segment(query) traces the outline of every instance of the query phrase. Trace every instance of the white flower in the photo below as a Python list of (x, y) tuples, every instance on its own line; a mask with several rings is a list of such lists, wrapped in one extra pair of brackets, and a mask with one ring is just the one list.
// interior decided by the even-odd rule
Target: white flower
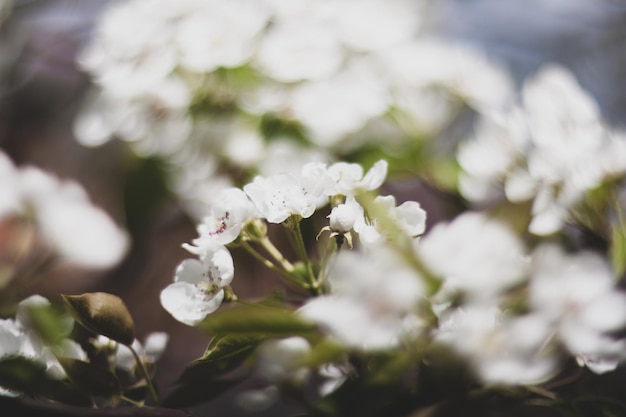
[(348, 375), (352, 369), (349, 363), (327, 363), (321, 366), (318, 371), (319, 375), (324, 378), (324, 382), (319, 386), (318, 391), (321, 396), (325, 396), (329, 395), (338, 389), (347, 379)]
[(17, 170), (10, 158), (0, 150), (0, 219), (20, 211), (21, 205), (18, 182), (18, 175)]
[(264, 73), (278, 81), (286, 83), (304, 80), (319, 79), (330, 75), (337, 71), (343, 59), (343, 51), (337, 37), (327, 26), (317, 22), (303, 20), (299, 21), (281, 22), (272, 26), (263, 37), (253, 64)]
[(566, 254), (561, 247), (554, 244), (545, 244), (538, 247), (533, 254), (533, 270), (529, 297), (532, 308), (543, 315), (555, 325), (560, 339), (571, 353), (585, 361), (597, 363), (623, 359), (624, 339), (615, 339), (609, 334), (622, 329), (626, 326), (626, 294), (615, 289), (613, 273), (610, 266), (605, 259), (595, 253), (585, 252)]
[(370, 191), (379, 188), (383, 183), (387, 175), (388, 163), (384, 160), (379, 160), (372, 166), (368, 172), (364, 175), (362, 166), (356, 163), (338, 162), (331, 164), (327, 169), (327, 174), (332, 181), (330, 189), (326, 191), (329, 196), (340, 194), (350, 196), (362, 191)]
[(185, 68), (195, 72), (204, 73), (212, 71), (220, 67), (235, 67), (246, 63), (254, 52), (256, 38), (267, 23), (268, 13), (260, 1), (236, 0), (225, 2), (218, 0), (208, 0), (197, 10), (184, 16), (178, 23), (176, 38), (178, 48), (180, 52), (180, 64)]
[(199, 237), (193, 240), (193, 245), (184, 244), (183, 246), (192, 253), (202, 257), (206, 247), (210, 250), (214, 247), (215, 243), (225, 245), (235, 240), (238, 236), (244, 224), (253, 218), (256, 213), (254, 206), (245, 193), (239, 188), (231, 187), (220, 191), (217, 195), (211, 207), (210, 212), (197, 227)]
[(353, 207), (346, 204), (339, 204), (338, 206), (334, 207), (328, 217), (329, 221), (330, 230), (334, 232), (341, 233), (345, 233), (350, 231), (354, 225), (356, 218), (356, 213)]
[[(377, 196), (374, 200), (374, 204), (377, 204), (385, 208), (390, 219), (402, 230), (410, 237), (415, 237), (422, 234), (425, 230), (426, 224), (426, 212), (420, 207), (419, 203), (412, 201), (407, 201), (397, 206), (395, 197), (390, 195), (386, 196)], [(384, 231), (376, 218), (370, 218), (366, 216), (363, 207), (361, 207), (351, 195), (346, 200), (346, 205), (350, 206), (356, 214), (356, 220), (354, 224), (354, 229), (359, 235), (359, 239), (363, 244), (368, 245), (379, 243), (383, 238)]]
[(487, 299), (498, 296), (507, 289), (524, 279), (527, 267), (524, 258), (524, 246), (518, 236), (504, 223), (490, 218), (482, 212), (465, 212), (450, 222), (436, 224), (429, 233), (422, 237), (417, 247), (418, 252), (425, 265), (436, 274), (441, 276), (447, 284), (464, 292), (472, 298)]
[(246, 184), (243, 189), (255, 205), (261, 216), (271, 223), (281, 223), (292, 215), (298, 215), (304, 218), (310, 217), (326, 200), (323, 183), (319, 182), (320, 178), (312, 175), (304, 175), (294, 172), (282, 172), (268, 177), (256, 176), (251, 183)]
[(163, 307), (168, 312), (177, 320), (187, 325), (194, 326), (200, 322), (209, 314), (218, 309), (224, 298), (224, 287), (230, 284), (234, 275), (234, 269), (233, 260), (229, 251), (224, 246), (216, 246), (210, 250), (206, 250), (203, 260), (187, 259), (181, 262), (176, 270), (174, 282), (161, 291), (160, 300)]
[[(78, 343), (68, 338), (74, 323), (70, 316), (62, 318), (65, 328), (61, 330), (63, 338), (57, 343), (53, 345), (46, 345), (44, 340), (39, 337), (31, 316), (33, 308), (46, 308), (51, 307), (50, 300), (40, 295), (32, 295), (18, 303), (15, 319), (0, 320), (0, 358), (7, 356), (20, 356), (45, 365), (47, 376), (62, 380), (66, 375), (65, 370), (61, 365), (58, 358), (69, 358), (86, 361), (87, 355)], [(0, 389), (0, 395), (16, 395), (12, 392)]]
[[(169, 334), (162, 332), (152, 332), (146, 338), (143, 345), (137, 338), (133, 342), (132, 347), (141, 359), (147, 363), (153, 364), (156, 363), (164, 351), (169, 340)], [(117, 344), (116, 357), (115, 362), (117, 366), (130, 372), (136, 365), (136, 361), (135, 357), (127, 346)]]
[(20, 170), (20, 188), (23, 204), (33, 209), (39, 227), (54, 249), (67, 260), (81, 266), (95, 268), (108, 268), (117, 264), (127, 252), (129, 245), (128, 234), (118, 226), (104, 210), (92, 204), (84, 189), (77, 183), (70, 180), (61, 180), (35, 167), (25, 167)]
[(497, 308), (486, 305), (470, 305), (449, 311), (440, 318), (440, 326), (435, 335), (435, 340), (449, 346), (469, 360), (483, 382), (512, 385), (537, 383), (547, 379), (556, 371), (557, 359), (547, 351), (541, 351), (549, 338), (551, 329), (548, 322), (540, 315), (530, 315), (515, 317), (506, 316)]
[[(409, 40), (415, 35), (420, 25), (420, 11), (418, 7), (419, 2), (400, 0), (381, 1), (377, 0), (366, 0), (362, 1), (344, 1), (336, 2), (334, 17), (341, 39), (350, 48), (359, 51), (383, 50), (392, 46)], [(371, 29), (375, 27), (375, 32)]]
[(278, 340), (270, 340), (265, 342), (260, 346), (257, 354), (256, 369), (257, 375), (269, 382), (274, 383), (279, 383), (288, 380), (294, 382), (304, 382), (309, 374), (308, 368), (300, 366), (299, 362), (312, 350), (309, 343), (305, 338), (295, 336)]
[(413, 332), (418, 331), (415, 326), (407, 329), (407, 322), (419, 320), (414, 311), (423, 295), (423, 285), (419, 276), (411, 269), (405, 266), (395, 253), (381, 246), (376, 248), (375, 257), (365, 253), (341, 252), (329, 272), (328, 278), (331, 286), (331, 294), (317, 297), (310, 300), (298, 310), (298, 314), (307, 319), (317, 323), (339, 342), (353, 348), (367, 350), (387, 349), (397, 346), (408, 331)]
[(355, 133), (364, 127), (369, 120), (384, 114), (390, 103), (390, 97), (387, 86), (384, 81), (386, 79), (376, 72), (374, 63), (359, 61), (332, 77), (310, 82), (302, 83), (295, 87), (292, 96), (292, 110), (294, 117), (309, 130), (311, 140), (316, 144), (323, 147), (333, 146), (341, 142), (347, 135)]

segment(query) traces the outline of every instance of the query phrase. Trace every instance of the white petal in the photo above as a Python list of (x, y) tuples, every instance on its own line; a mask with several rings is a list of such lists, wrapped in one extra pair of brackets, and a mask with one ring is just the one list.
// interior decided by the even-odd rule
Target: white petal
[(218, 309), (224, 299), (224, 291), (222, 290), (215, 294), (203, 295), (195, 285), (183, 282), (175, 282), (161, 291), (160, 300), (163, 307), (169, 313), (177, 320), (190, 326), (194, 326), (201, 322), (206, 316)]

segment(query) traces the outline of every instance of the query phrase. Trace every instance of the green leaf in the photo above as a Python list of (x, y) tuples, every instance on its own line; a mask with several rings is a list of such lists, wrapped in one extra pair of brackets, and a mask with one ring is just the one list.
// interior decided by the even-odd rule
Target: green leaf
[(239, 378), (235, 379), (205, 381), (201, 383), (179, 385), (165, 398), (162, 404), (165, 407), (180, 408), (207, 402), (219, 396), (234, 387), (243, 380)]
[(285, 336), (309, 334), (316, 331), (316, 324), (306, 321), (295, 315), (293, 311), (283, 308), (270, 307), (263, 305), (247, 305), (233, 307), (219, 311), (211, 315), (197, 326), (214, 335), (222, 335), (233, 334), (253, 336)]
[(29, 394), (36, 394), (37, 390), (37, 382), (47, 378), (46, 373), (46, 367), (43, 363), (21, 356), (8, 356), (0, 359), (0, 386), (12, 390)]
[(325, 339), (320, 342), (312, 346), (310, 351), (301, 361), (302, 366), (317, 367), (324, 364), (338, 361), (343, 358), (348, 351), (347, 348), (331, 341)]
[(62, 295), (64, 301), (71, 315), (83, 326), (94, 333), (106, 336), (115, 341), (128, 346), (132, 344), (135, 338), (134, 324), (131, 316), (127, 308), (121, 298), (112, 294), (101, 292), (94, 292), (76, 296)]
[(92, 405), (91, 399), (75, 386), (69, 383), (65, 380), (54, 379), (47, 375), (46, 370), (46, 365), (40, 362), (21, 356), (8, 356), (0, 359), (0, 386), (7, 389), (34, 397), (41, 397), (72, 405), (81, 406), (88, 406)]
[(33, 305), (28, 307), (28, 314), (29, 324), (47, 345), (57, 345), (69, 336), (73, 327), (74, 320), (70, 317), (61, 313), (50, 305)]
[(107, 370), (87, 362), (68, 358), (60, 358), (59, 360), (68, 375), (73, 382), (83, 390), (94, 396), (111, 397), (121, 394), (121, 389), (120, 384), (115, 375)]
[(261, 336), (257, 336), (225, 335), (226, 336), (218, 336), (213, 339), (209, 345), (204, 355), (197, 361), (204, 365), (206, 371), (210, 367), (214, 367), (216, 371), (221, 372), (232, 369), (238, 365), (250, 355), (254, 350), (265, 338)]

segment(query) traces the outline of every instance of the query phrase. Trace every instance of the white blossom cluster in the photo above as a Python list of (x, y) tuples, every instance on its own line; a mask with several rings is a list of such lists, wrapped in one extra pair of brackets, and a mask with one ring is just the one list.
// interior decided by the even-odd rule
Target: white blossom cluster
[(33, 225), (25, 233), (35, 228), (31, 234), (42, 236), (44, 246), (49, 253), (59, 255), (62, 259), (80, 267), (97, 268), (109, 268), (119, 263), (126, 254), (129, 247), (129, 237), (126, 231), (121, 227), (102, 209), (93, 204), (83, 187), (73, 180), (62, 180), (34, 166), (15, 166), (8, 156), (0, 152), (0, 223), (17, 220)]
[[(299, 171), (286, 172), (267, 177), (259, 176), (242, 188), (225, 189), (211, 212), (198, 227), (198, 238), (183, 246), (200, 258), (183, 260), (176, 271), (174, 282), (161, 292), (162, 306), (182, 323), (195, 326), (220, 307), (225, 298), (225, 289), (234, 278), (234, 264), (226, 245), (255, 238), (248, 232), (253, 222), (284, 223), (294, 218), (306, 219), (341, 195), (342, 199), (330, 209), (328, 226), (323, 227), (333, 236), (358, 235), (359, 247), (344, 249), (331, 259), (322, 291), (306, 300), (296, 315), (317, 325), (332, 343), (364, 353), (418, 346), (445, 346), (466, 360), (485, 384), (522, 385), (541, 383), (555, 376), (569, 357), (596, 373), (610, 372), (626, 359), (626, 339), (615, 336), (626, 327), (626, 294), (617, 288), (615, 274), (607, 259), (596, 253), (585, 251), (566, 252), (558, 243), (548, 240), (530, 244), (506, 221), (480, 211), (467, 211), (448, 222), (439, 222), (426, 232), (426, 214), (415, 201), (396, 205), (393, 196), (378, 196), (372, 201), (384, 214), (358, 202), (362, 192), (377, 190), (385, 179), (387, 164), (380, 160), (365, 174), (359, 165), (339, 162), (333, 164), (309, 163)], [(282, 378), (297, 381), (307, 380), (310, 370), (297, 361), (311, 349), (306, 338), (292, 337), (273, 341), (259, 352), (258, 373), (272, 385)], [(325, 382), (319, 389), (325, 395), (338, 387), (351, 371), (349, 366), (343, 363), (328, 363), (318, 371)], [(241, 394), (244, 407), (261, 407), (277, 393), (265, 388)], [(404, 246), (394, 245), (390, 231), (403, 234)]]
[[(270, 0), (202, 1), (133, 0), (114, 3), (103, 15), (90, 42), (77, 59), (96, 87), (76, 121), (75, 134), (80, 143), (94, 147), (115, 137), (128, 141), (141, 155), (160, 154), (177, 168), (172, 187), (193, 206), (190, 210), (197, 215), (210, 204), (215, 191), (232, 185), (232, 180), (220, 167), (225, 163), (267, 175), (276, 170), (274, 162), (285, 161), (305, 162), (312, 160), (331, 162), (334, 153), (384, 139), (388, 144), (436, 133), (452, 119), (461, 101), (480, 112), (503, 106), (511, 100), (514, 86), (507, 72), (474, 49), (448, 43), (425, 33), (422, 24), (429, 1), (420, 0), (315, 1), (303, 0), (288, 2)], [(293, 132), (279, 133), (268, 142), (260, 124), (266, 118), (297, 126), (310, 146), (293, 143)]]
[(470, 201), (488, 201), (504, 194), (509, 201), (521, 204), (529, 200), (532, 204), (532, 218), (528, 230), (535, 235), (549, 235), (559, 231), (570, 218), (570, 212), (583, 198), (586, 192), (626, 173), (626, 134), (610, 125), (603, 119), (598, 103), (578, 83), (571, 71), (557, 64), (548, 64), (524, 83), (518, 102), (500, 112), (484, 113), (478, 122), (472, 137), (460, 145), (457, 157), (463, 170), (459, 183), (459, 191)]
[[(249, 225), (259, 228), (257, 222), (278, 224), (288, 222), (295, 216), (301, 219), (308, 219), (318, 210), (328, 205), (330, 199), (341, 195), (346, 201), (335, 206), (329, 215), (329, 230), (334, 233), (343, 234), (352, 230), (357, 233), (363, 245), (372, 245), (385, 239), (381, 228), (367, 216), (363, 208), (354, 198), (355, 193), (375, 190), (381, 186), (387, 174), (387, 163), (382, 160), (374, 164), (366, 174), (359, 164), (339, 162), (330, 165), (312, 162), (304, 165), (300, 171), (287, 171), (266, 177), (259, 175), (241, 189), (233, 187), (224, 190), (217, 196), (216, 203), (197, 228), (198, 236), (192, 243), (182, 245), (190, 252), (199, 257), (183, 260), (176, 270), (174, 282), (161, 292), (162, 306), (178, 320), (189, 325), (196, 325), (221, 305), (225, 296), (224, 288), (230, 284), (234, 276), (234, 267), (232, 257), (226, 246), (240, 239), (249, 240), (260, 239), (246, 230)], [(384, 201), (386, 209), (401, 228), (411, 235), (421, 234), (425, 228), (425, 213), (417, 202), (406, 202), (396, 207), (393, 196), (378, 196), (377, 201)], [(293, 267), (286, 259), (277, 258), (286, 268), (286, 272), (291, 272)]]

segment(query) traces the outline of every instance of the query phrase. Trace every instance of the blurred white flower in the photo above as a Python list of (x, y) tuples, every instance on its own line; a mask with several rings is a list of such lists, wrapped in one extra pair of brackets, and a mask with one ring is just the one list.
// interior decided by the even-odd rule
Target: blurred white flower
[(150, 85), (149, 89), (128, 97), (112, 96), (107, 89), (88, 99), (77, 118), (74, 127), (74, 134), (79, 142), (87, 146), (98, 146), (107, 141), (114, 135), (133, 143), (135, 150), (145, 155), (161, 153), (167, 155), (177, 150), (190, 134), (192, 125), (187, 111), (191, 98), (191, 93), (187, 85), (179, 78), (173, 76), (162, 78)]
[(270, 77), (280, 82), (287, 83), (305, 80), (314, 80), (330, 76), (336, 72), (344, 59), (344, 53), (335, 33), (328, 26), (316, 21), (306, 20), (281, 22), (272, 26), (263, 37), (253, 64)]
[(219, 0), (210, 0), (203, 2), (198, 2), (198, 10), (187, 14), (177, 22), (176, 43), (180, 53), (180, 65), (190, 71), (204, 73), (212, 71), (220, 67), (235, 67), (245, 64), (251, 57), (255, 50), (257, 37), (268, 21), (268, 13), (262, 2), (251, 0), (235, 0), (226, 2)]
[(364, 191), (371, 191), (380, 187), (386, 179), (388, 164), (385, 160), (378, 160), (364, 176), (362, 165), (356, 163), (336, 162), (328, 166), (326, 175), (330, 178), (330, 188), (326, 190), (327, 195), (331, 196), (340, 194), (348, 196)]
[(309, 343), (306, 339), (297, 336), (281, 339), (264, 341), (258, 350), (255, 371), (258, 376), (271, 383), (277, 383), (288, 381), (299, 383), (304, 382), (309, 375), (310, 371), (307, 367), (303, 367), (299, 362), (310, 352), (311, 348)]
[(20, 193), (19, 188), (18, 173), (16, 168), (11, 160), (7, 155), (0, 151), (0, 220), (5, 217), (19, 212), (21, 208)]
[[(156, 363), (164, 351), (169, 340), (169, 334), (164, 332), (153, 332), (148, 334), (143, 344), (137, 338), (133, 342), (132, 347), (135, 351), (141, 360), (147, 363), (152, 364)], [(130, 372), (136, 365), (136, 360), (130, 349), (126, 346), (121, 344), (117, 344), (115, 362), (117, 366)]]
[(163, 308), (167, 311), (177, 320), (190, 326), (195, 326), (209, 314), (218, 309), (224, 298), (224, 287), (230, 284), (234, 276), (234, 268), (232, 256), (226, 248), (219, 244), (210, 249), (208, 247), (202, 260), (192, 259), (186, 259), (179, 264), (175, 273), (174, 282), (162, 290), (160, 294), (160, 301)]
[(615, 288), (613, 272), (606, 259), (594, 253), (584, 252), (569, 254), (555, 244), (543, 244), (534, 251), (532, 259), (532, 275), (529, 298), (532, 308), (556, 326), (557, 335), (568, 350), (585, 362), (596, 364), (614, 361), (614, 365), (625, 358), (624, 351), (626, 340), (613, 338), (610, 334), (626, 327), (626, 294)]
[(353, 50), (365, 52), (384, 49), (409, 40), (415, 36), (420, 28), (421, 12), (419, 8), (421, 2), (409, 0), (390, 0), (386, 1), (374, 0), (366, 0), (360, 1), (344, 0), (336, 2), (333, 17), (333, 22), (337, 27), (340, 38), (345, 45)]
[(525, 249), (522, 242), (509, 226), (498, 220), (492, 219), (482, 212), (465, 212), (449, 222), (436, 224), (425, 236), (421, 237), (417, 250), (424, 264), (434, 273), (442, 277), (446, 284), (463, 292), (472, 299), (494, 300), (506, 290), (523, 280), (527, 271), (527, 264), (525, 260)]
[(77, 183), (70, 180), (61, 180), (35, 167), (25, 167), (20, 170), (19, 185), (24, 206), (33, 210), (36, 223), (53, 248), (68, 261), (80, 266), (96, 268), (109, 268), (119, 263), (126, 254), (129, 246), (129, 238), (126, 232), (119, 227), (104, 210), (93, 205), (84, 189)]
[(536, 235), (545, 236), (557, 233), (568, 218), (570, 209), (584, 197), (585, 192), (598, 186), (606, 179), (626, 171), (623, 158), (626, 153), (626, 140), (621, 133), (610, 128), (602, 118), (597, 104), (591, 96), (583, 90), (572, 73), (564, 67), (549, 63), (524, 82), (519, 104), (496, 112), (483, 112), (474, 132), (474, 138), (464, 142), (459, 146), (457, 158), (463, 170), (459, 178), (459, 190), (467, 199), (483, 202), (504, 195), (512, 202), (532, 201), (530, 232)]
[[(396, 225), (410, 237), (416, 237), (425, 231), (426, 223), (426, 213), (416, 201), (405, 201), (397, 207), (395, 197), (391, 195), (385, 196), (377, 196), (374, 200), (374, 204), (380, 205), (385, 209), (390, 220), (394, 221)], [(368, 245), (379, 243), (384, 239), (384, 228), (377, 219), (366, 215), (365, 210), (356, 201), (353, 196), (348, 196), (346, 203), (356, 214), (356, 220), (354, 224), (354, 230), (358, 233), (361, 243)]]
[(547, 350), (542, 350), (549, 339), (551, 329), (548, 322), (541, 315), (507, 316), (494, 306), (476, 304), (450, 310), (440, 318), (440, 326), (435, 335), (435, 340), (451, 347), (467, 359), (484, 382), (509, 385), (528, 384), (538, 383), (551, 377), (557, 369), (557, 358)]
[(370, 60), (363, 59), (353, 63), (346, 68), (330, 77), (321, 80), (302, 83), (296, 86), (292, 94), (292, 108), (293, 116), (309, 130), (311, 140), (318, 145), (326, 147), (331, 147), (341, 142), (346, 135), (355, 133), (366, 125), (368, 120), (383, 115), (390, 104), (391, 98), (384, 78), (377, 71), (376, 64)]
[[(69, 358), (83, 361), (87, 361), (87, 354), (77, 342), (68, 338), (74, 322), (69, 316), (62, 318), (67, 329), (63, 330), (64, 334), (58, 336), (65, 336), (57, 343), (53, 345), (48, 345), (40, 337), (37, 332), (31, 316), (33, 308), (51, 307), (50, 301), (41, 295), (35, 294), (19, 302), (17, 308), (15, 318), (0, 320), (0, 358), (7, 356), (20, 356), (45, 365), (47, 376), (57, 379), (62, 379), (66, 377), (66, 373), (58, 358)], [(0, 388), (0, 395), (16, 396), (14, 392)]]
[[(375, 257), (368, 253), (343, 252), (339, 254), (328, 275), (331, 293), (311, 299), (298, 310), (298, 314), (307, 319), (317, 323), (339, 342), (355, 349), (373, 350), (393, 348), (407, 335), (407, 323), (409, 318), (415, 318), (419, 324), (419, 319), (414, 313), (424, 293), (423, 283), (415, 271), (404, 265), (395, 253), (383, 247), (378, 247), (375, 252)], [(409, 329), (414, 332), (416, 327)]]
[(82, 267), (99, 268), (108, 268), (117, 264), (127, 252), (129, 244), (128, 234), (116, 224), (104, 210), (92, 204), (86, 192), (79, 183), (72, 180), (62, 180), (34, 166), (15, 167), (8, 158), (0, 152), (0, 177), (2, 181), (0, 187), (0, 218), (10, 215), (25, 216), (32, 218), (51, 248), (68, 261)]

